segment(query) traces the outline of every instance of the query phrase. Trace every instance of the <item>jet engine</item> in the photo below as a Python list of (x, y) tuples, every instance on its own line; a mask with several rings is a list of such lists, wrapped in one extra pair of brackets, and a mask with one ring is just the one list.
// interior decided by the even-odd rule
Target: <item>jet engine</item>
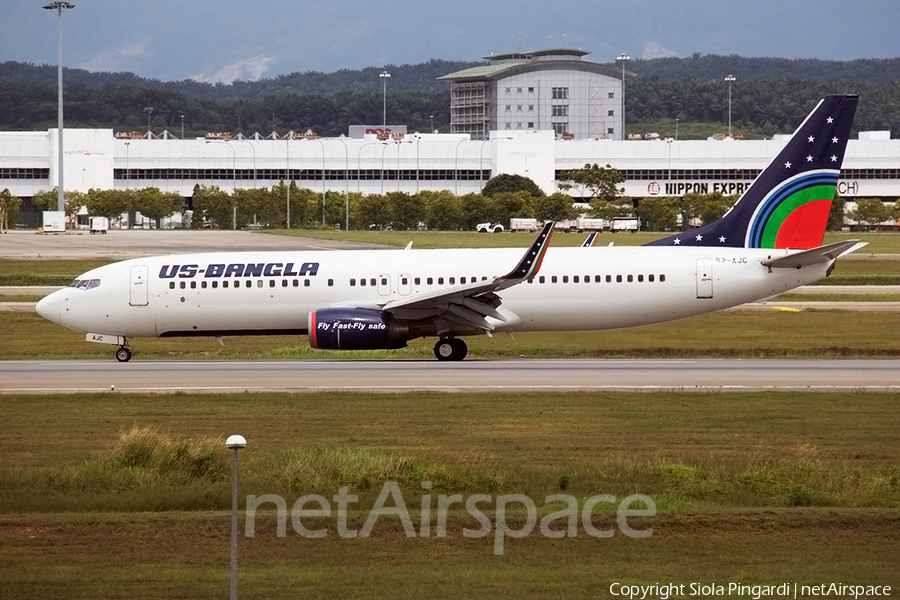
[(388, 314), (378, 310), (352, 307), (332, 307), (312, 311), (308, 318), (308, 332), (310, 347), (317, 349), (360, 350), (365, 349), (393, 349), (406, 347), (409, 336), (408, 324), (394, 319)]

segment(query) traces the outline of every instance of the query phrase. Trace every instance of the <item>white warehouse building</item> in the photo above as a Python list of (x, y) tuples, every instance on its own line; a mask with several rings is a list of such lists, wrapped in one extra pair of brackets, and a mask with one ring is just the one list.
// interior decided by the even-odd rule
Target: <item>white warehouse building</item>
[[(217, 140), (160, 138), (121, 139), (111, 130), (67, 129), (65, 133), (64, 180), (68, 190), (143, 188), (153, 186), (191, 198), (195, 184), (216, 185), (229, 192), (236, 188), (267, 187), (289, 180), (315, 191), (382, 193), (394, 191), (448, 190), (458, 195), (481, 191), (488, 179), (501, 173), (527, 175), (549, 194), (556, 191), (560, 173), (589, 164), (609, 165), (625, 173), (625, 194), (634, 197), (681, 195), (690, 191), (740, 193), (785, 145), (786, 135), (774, 140), (666, 140), (630, 141), (560, 138), (552, 130), (492, 131), (489, 139), (475, 141), (467, 134), (414, 134), (383, 140), (371, 134), (361, 139), (303, 137)], [(890, 202), (900, 198), (900, 141), (883, 132), (863, 132), (849, 141), (838, 191), (845, 198), (878, 197)], [(54, 189), (57, 183), (57, 129), (41, 132), (0, 132), (0, 187), (26, 200), (39, 191)]]

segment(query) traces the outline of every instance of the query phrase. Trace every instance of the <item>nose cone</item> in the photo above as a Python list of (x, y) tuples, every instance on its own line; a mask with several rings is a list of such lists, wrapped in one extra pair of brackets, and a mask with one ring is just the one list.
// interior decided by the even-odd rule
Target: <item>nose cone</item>
[(39, 301), (36, 306), (36, 312), (46, 319), (61, 324), (61, 317), (60, 313), (61, 303), (60, 292), (57, 291), (50, 294)]

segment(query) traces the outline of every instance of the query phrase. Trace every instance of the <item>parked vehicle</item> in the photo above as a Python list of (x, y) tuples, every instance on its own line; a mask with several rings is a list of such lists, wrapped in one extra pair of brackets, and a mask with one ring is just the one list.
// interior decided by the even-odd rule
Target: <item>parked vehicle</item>
[(611, 232), (615, 232), (622, 231), (637, 232), (639, 228), (639, 221), (637, 217), (617, 217), (612, 220)]
[(500, 233), (504, 231), (503, 225), (498, 222), (493, 223), (484, 223), (476, 225), (476, 230), (480, 233), (487, 233), (491, 232), (496, 233)]
[(510, 231), (515, 232), (520, 231), (535, 232), (538, 227), (538, 223), (537, 219), (531, 218), (512, 218), (510, 221)]
[(109, 229), (109, 219), (106, 217), (99, 217), (92, 216), (90, 219), (89, 229), (91, 234), (99, 233), (100, 234), (106, 234)]

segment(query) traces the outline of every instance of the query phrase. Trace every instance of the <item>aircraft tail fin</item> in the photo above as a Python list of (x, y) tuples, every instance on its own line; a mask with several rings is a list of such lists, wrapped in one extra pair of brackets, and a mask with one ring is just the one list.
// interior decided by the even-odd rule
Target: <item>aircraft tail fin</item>
[(658, 240), (646, 245), (812, 249), (821, 245), (858, 101), (858, 95), (830, 95), (823, 98), (795, 132), (787, 144), (722, 218), (704, 227)]

